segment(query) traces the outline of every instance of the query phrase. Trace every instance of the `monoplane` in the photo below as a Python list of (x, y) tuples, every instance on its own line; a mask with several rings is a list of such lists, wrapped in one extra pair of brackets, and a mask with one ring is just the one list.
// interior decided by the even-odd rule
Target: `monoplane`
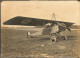
[[(66, 32), (64, 31), (68, 30), (70, 33), (71, 31), (70, 27), (75, 23), (70, 22), (58, 21), (57, 21), (55, 16), (53, 13), (52, 18), (51, 20), (43, 19), (36, 18), (26, 17), (19, 16), (12, 18), (9, 20), (3, 23), (5, 25), (16, 25), (29, 26), (36, 26), (34, 27), (28, 28), (28, 26), (26, 30), (27, 36), (28, 37), (30, 38), (36, 36), (45, 36), (43, 37), (49, 36), (49, 37), (52, 42), (56, 42), (56, 39), (59, 39), (61, 37), (65, 40), (68, 38), (66, 37), (70, 35), (66, 35)], [(54, 16), (54, 20), (53, 18)]]

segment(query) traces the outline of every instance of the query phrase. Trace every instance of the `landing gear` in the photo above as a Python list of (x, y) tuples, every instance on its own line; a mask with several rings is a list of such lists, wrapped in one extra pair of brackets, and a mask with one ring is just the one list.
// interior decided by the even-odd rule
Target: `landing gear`
[(50, 40), (52, 41), (50, 42), (56, 42), (56, 36), (51, 36)]
[(67, 40), (67, 36), (62, 36), (58, 33), (52, 33), (50, 38), (51, 42), (56, 42), (58, 40), (56, 39), (64, 38), (62, 39), (66, 41)]
[(50, 37), (51, 42), (56, 42), (57, 37), (55, 33), (52, 33), (51, 35), (51, 39)]

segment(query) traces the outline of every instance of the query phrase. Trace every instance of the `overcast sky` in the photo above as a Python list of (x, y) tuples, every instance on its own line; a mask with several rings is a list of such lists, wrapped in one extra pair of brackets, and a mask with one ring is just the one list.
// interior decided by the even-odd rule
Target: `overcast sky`
[(14, 17), (18, 16), (31, 17), (36, 18), (49, 19), (50, 20), (52, 16), (53, 12), (56, 16), (57, 20), (61, 21), (72, 22), (73, 22), (78, 25), (80, 24), (79, 9), (79, 2), (77, 1), (3, 1), (1, 4), (1, 24), (4, 25), (2, 23)]

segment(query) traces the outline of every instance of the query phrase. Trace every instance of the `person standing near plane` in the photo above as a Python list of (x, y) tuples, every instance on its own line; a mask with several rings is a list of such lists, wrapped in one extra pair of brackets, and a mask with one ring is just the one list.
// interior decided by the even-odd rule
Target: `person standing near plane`
[(50, 35), (51, 33), (51, 38), (49, 39), (53, 42), (56, 42), (57, 34), (58, 30), (59, 32), (59, 27), (56, 22), (55, 23), (52, 27), (51, 31)]

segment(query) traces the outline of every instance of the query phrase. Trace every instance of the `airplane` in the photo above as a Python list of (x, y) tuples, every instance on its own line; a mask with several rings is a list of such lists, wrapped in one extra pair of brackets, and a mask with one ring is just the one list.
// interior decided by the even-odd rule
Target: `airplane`
[[(55, 20), (53, 20), (51, 19), (51, 20), (47, 20), (47, 19), (31, 18), (31, 17), (22, 17), (22, 16), (17, 16), (17, 17), (12, 18), (10, 20), (7, 20), (6, 22), (3, 23), (4, 25), (22, 25), (22, 26), (36, 26), (31, 28), (28, 28), (26, 29), (27, 30), (27, 37), (31, 38), (31, 37), (35, 37), (35, 36), (49, 36), (50, 39), (52, 42), (56, 42), (56, 39), (60, 37), (63, 37), (65, 41), (67, 39), (67, 36), (69, 36), (69, 35), (67, 35), (65, 36), (65, 35), (67, 31), (66, 30), (67, 30), (71, 32), (71, 29), (70, 28), (74, 23), (71, 22), (57, 21), (54, 14), (52, 15), (52, 19), (54, 15)], [(55, 26), (55, 24), (57, 24), (60, 25), (60, 27), (59, 30), (58, 30), (59, 32), (57, 32), (55, 34), (51, 34), (52, 31), (51, 31), (52, 29)], [(62, 24), (63, 26), (61, 26)], [(64, 28), (63, 26), (65, 26)], [(62, 27), (62, 29), (60, 29)], [(62, 34), (62, 35), (61, 35)]]

